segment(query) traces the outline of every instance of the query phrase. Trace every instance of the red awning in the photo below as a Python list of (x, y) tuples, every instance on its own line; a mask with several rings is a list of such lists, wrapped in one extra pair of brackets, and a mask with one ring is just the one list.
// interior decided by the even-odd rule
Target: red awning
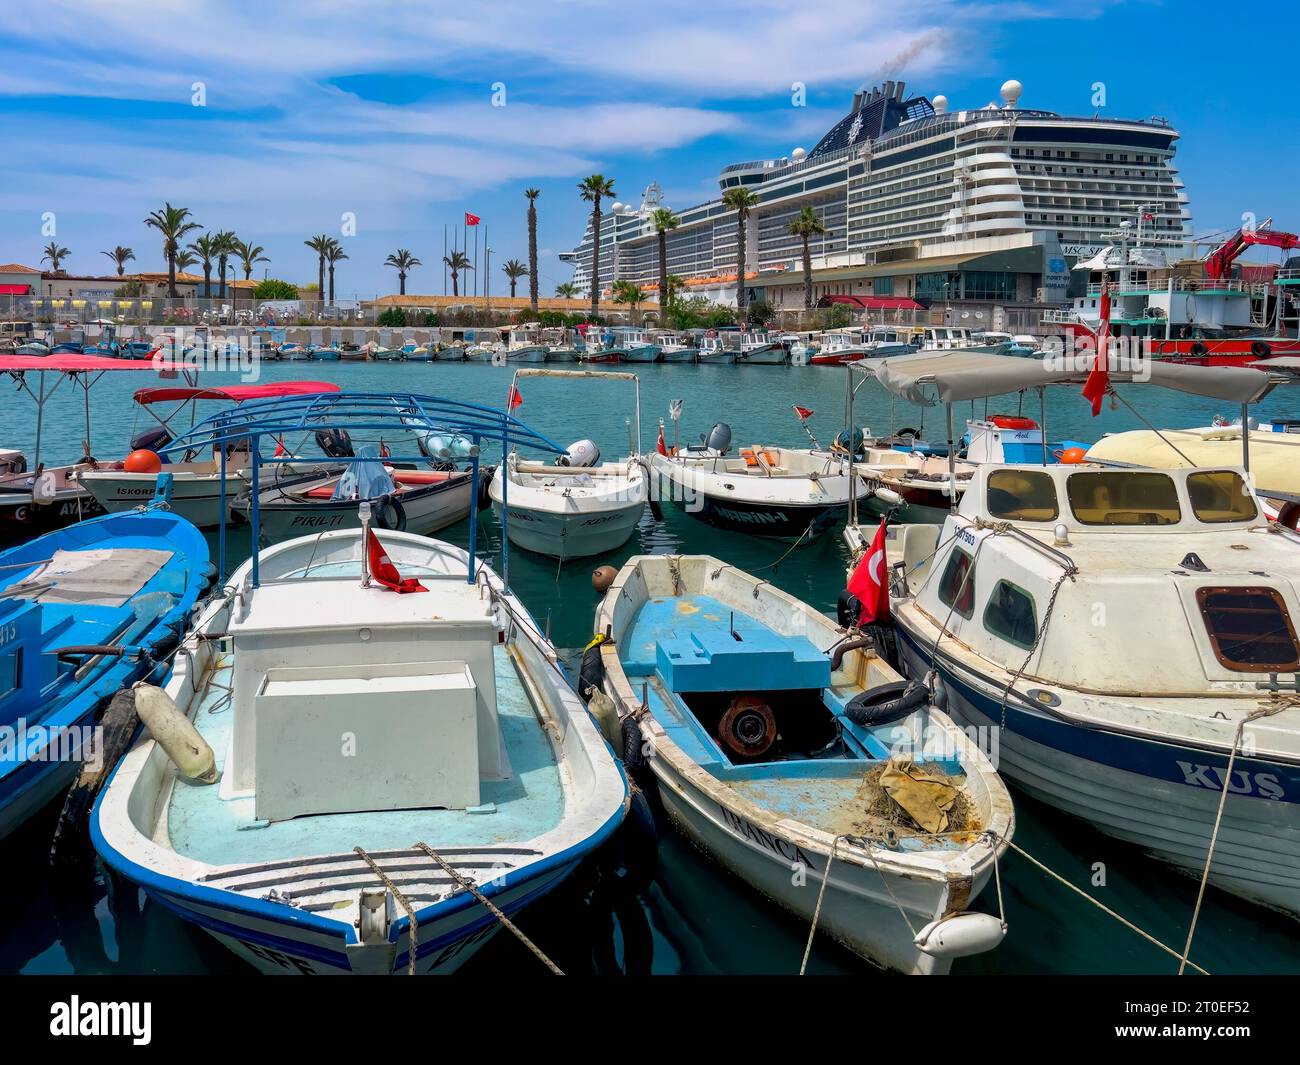
[(336, 393), (342, 390), (338, 384), (320, 381), (289, 381), (254, 385), (238, 385), (202, 388), (196, 387), (172, 387), (164, 386), (140, 389), (135, 394), (135, 401), (142, 405), (163, 402), (208, 399), (226, 400), (237, 403), (255, 399)]
[(921, 310), (925, 308), (914, 299), (903, 297), (836, 295), (828, 295), (822, 297), (818, 302), (823, 305), (840, 303), (868, 310)]
[(31, 293), (31, 286), (22, 284), (0, 284), (0, 295), (26, 295)]
[(148, 359), (119, 359), (110, 357), (70, 353), (44, 356), (10, 355), (0, 356), (0, 372), (33, 371), (66, 373), (112, 371), (134, 371), (173, 372), (198, 369), (195, 364)]

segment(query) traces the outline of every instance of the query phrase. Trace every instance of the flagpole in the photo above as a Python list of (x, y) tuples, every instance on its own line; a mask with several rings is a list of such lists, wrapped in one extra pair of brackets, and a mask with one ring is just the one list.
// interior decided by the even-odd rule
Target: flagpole
[(448, 295), (447, 289), (448, 285), (448, 269), (447, 265), (448, 249), (447, 240), (448, 234), (447, 225), (444, 221), (444, 254), (443, 258), (444, 272), (444, 298)]
[(477, 299), (480, 290), (479, 283), (479, 225), (477, 224), (472, 228), (475, 228), (474, 286), (474, 295)]

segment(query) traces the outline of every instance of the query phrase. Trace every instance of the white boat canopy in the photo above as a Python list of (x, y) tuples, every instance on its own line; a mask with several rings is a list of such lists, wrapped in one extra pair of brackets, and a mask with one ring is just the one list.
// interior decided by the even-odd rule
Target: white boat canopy
[[(879, 358), (853, 364), (853, 369), (875, 377), (888, 391), (917, 405), (936, 406), (1018, 392), (1047, 385), (1083, 384), (1089, 373), (1091, 357), (1025, 359), (956, 349)], [(1268, 394), (1279, 381), (1271, 375), (1248, 367), (1182, 365), (1147, 359), (1137, 367), (1115, 359), (1108, 375), (1113, 383), (1145, 383), (1203, 397), (1241, 404), (1254, 403)]]

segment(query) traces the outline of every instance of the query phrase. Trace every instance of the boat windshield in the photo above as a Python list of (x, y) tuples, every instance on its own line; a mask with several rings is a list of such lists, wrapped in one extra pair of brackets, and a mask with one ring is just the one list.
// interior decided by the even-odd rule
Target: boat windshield
[(1198, 520), (1208, 523), (1236, 522), (1253, 520), (1257, 515), (1256, 503), (1242, 477), (1230, 469), (1190, 473), (1187, 479), (1189, 495), (1192, 508)]
[(1016, 469), (1003, 469), (990, 473), (987, 484), (987, 504), (990, 516), (1001, 519), (1025, 521), (1053, 521), (1058, 517), (1059, 509), (1054, 479), (1047, 472)]
[(1082, 524), (1116, 526), (1143, 525), (1165, 525), (1177, 523), (1182, 516), (1173, 479), (1166, 474), (1124, 470), (1074, 473), (1067, 480), (1067, 494), (1074, 517)]

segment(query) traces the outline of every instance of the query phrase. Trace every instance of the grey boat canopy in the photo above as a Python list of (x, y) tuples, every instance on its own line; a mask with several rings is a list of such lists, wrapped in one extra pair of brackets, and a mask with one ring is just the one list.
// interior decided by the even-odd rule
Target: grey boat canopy
[[(890, 392), (906, 401), (925, 406), (946, 405), (1059, 384), (1082, 384), (1087, 378), (1092, 357), (1022, 358), (955, 349), (871, 359), (852, 364), (852, 368), (875, 378)], [(1114, 357), (1112, 363), (1122, 368), (1108, 370), (1112, 383), (1145, 383), (1203, 397), (1241, 404), (1253, 403), (1264, 397), (1280, 382), (1278, 377), (1249, 367), (1180, 365), (1147, 358), (1137, 369)]]

